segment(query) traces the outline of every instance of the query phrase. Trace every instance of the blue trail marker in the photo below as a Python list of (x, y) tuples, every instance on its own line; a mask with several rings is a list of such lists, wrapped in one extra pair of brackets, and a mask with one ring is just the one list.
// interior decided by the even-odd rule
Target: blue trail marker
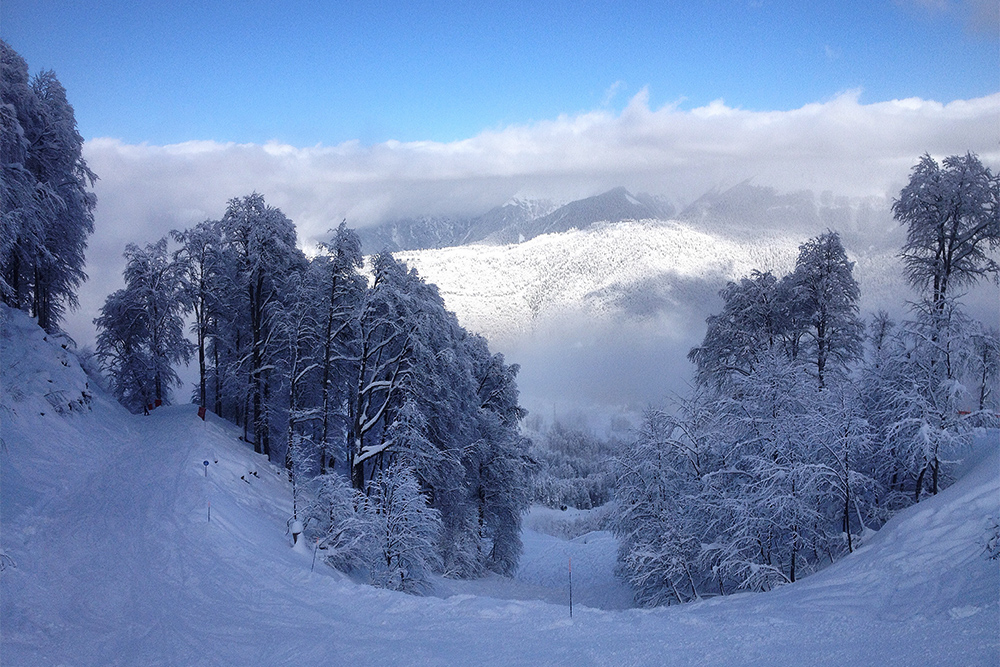
[(209, 465), (209, 461), (207, 460), (203, 461), (203, 463), (205, 467), (205, 475), (207, 478), (207, 470)]

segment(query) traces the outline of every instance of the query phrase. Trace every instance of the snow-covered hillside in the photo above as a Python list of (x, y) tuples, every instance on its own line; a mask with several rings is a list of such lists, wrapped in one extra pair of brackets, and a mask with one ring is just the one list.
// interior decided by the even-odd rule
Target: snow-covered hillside
[[(456, 312), (462, 326), (486, 336), (492, 346), (522, 365), (521, 386), (528, 408), (548, 413), (554, 396), (583, 406), (619, 406), (641, 409), (673, 392), (683, 392), (690, 368), (684, 355), (703, 338), (705, 318), (722, 306), (717, 294), (727, 281), (748, 275), (755, 270), (770, 270), (781, 276), (793, 268), (803, 237), (789, 233), (760, 233), (751, 240), (702, 231), (685, 222), (656, 220), (598, 223), (586, 229), (541, 235), (523, 243), (500, 246), (474, 245), (396, 253), (397, 257), (416, 269), (424, 278), (438, 286), (448, 308)], [(886, 308), (900, 314), (907, 291), (895, 250), (848, 249), (848, 254), (857, 262), (855, 274), (862, 287), (862, 309)]]
[[(238, 431), (212, 416), (201, 422), (193, 406), (158, 408), (148, 417), (129, 415), (89, 382), (64, 340), (45, 336), (25, 315), (0, 307), (0, 411), (3, 445), (0, 449), (0, 514), (5, 568), (0, 575), (0, 661), (4, 665), (282, 665), (286, 664), (573, 665), (853, 665), (998, 664), (1000, 568), (982, 554), (990, 518), (1000, 516), (1000, 460), (996, 433), (981, 437), (982, 460), (951, 488), (895, 517), (859, 551), (816, 575), (772, 593), (718, 598), (685, 606), (652, 610), (607, 610), (588, 605), (617, 606), (608, 557), (614, 545), (605, 532), (587, 533), (568, 542), (531, 531), (518, 577), (470, 582), (438, 582), (437, 597), (419, 598), (362, 586), (318, 564), (314, 572), (308, 544), (293, 548), (286, 532), (291, 493), (283, 474), (237, 439)], [(561, 594), (569, 556), (573, 557), (576, 608), (571, 619)], [(554, 524), (554, 517), (534, 514), (530, 524), (539, 530)]]
[[(792, 269), (803, 237), (791, 235), (764, 235), (751, 242), (705, 233), (678, 221), (643, 220), (594, 225), (590, 228), (543, 235), (524, 243), (499, 246), (474, 245), (395, 253), (439, 289), (464, 326), (487, 336), (492, 341), (504, 342), (527, 331), (542, 329), (572, 314), (593, 318), (632, 318), (665, 317), (680, 324), (681, 316), (701, 311), (727, 281), (747, 275), (754, 270), (770, 270), (780, 275)], [(859, 281), (870, 288), (864, 292), (866, 305), (883, 305), (889, 295), (897, 295), (904, 282), (881, 274), (899, 267), (891, 252), (862, 256), (857, 268)], [(852, 252), (852, 259), (859, 260), (859, 253)]]

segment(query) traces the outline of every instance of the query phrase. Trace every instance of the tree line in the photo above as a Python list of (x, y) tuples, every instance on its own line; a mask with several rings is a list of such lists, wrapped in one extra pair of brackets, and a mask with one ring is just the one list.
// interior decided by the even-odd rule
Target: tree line
[(695, 388), (671, 410), (649, 410), (635, 442), (619, 458), (614, 529), (620, 541), (619, 572), (633, 587), (639, 604), (667, 604), (743, 590), (767, 590), (810, 573), (851, 551), (895, 511), (939, 491), (949, 480), (951, 463), (969, 444), (975, 427), (998, 425), (996, 385), (1000, 360), (1000, 332), (965, 315), (958, 290), (999, 274), (991, 254), (1000, 242), (1000, 182), (973, 154), (937, 160), (923, 155), (893, 206), (894, 215), (909, 231), (901, 253), (907, 277), (920, 296), (901, 323), (880, 312), (863, 321), (857, 306), (860, 290), (838, 235), (830, 231), (802, 244), (794, 271), (782, 278), (763, 271), (730, 283), (721, 292), (723, 311), (708, 318), (704, 341), (688, 354), (695, 367)]
[[(363, 561), (375, 581), (414, 591), (430, 568), (458, 576), (474, 576), (489, 570), (511, 573), (521, 552), (520, 520), (530, 498), (526, 439), (519, 434), (518, 367), (491, 353), (484, 338), (464, 331), (435, 288), (386, 252), (372, 256), (365, 271), (358, 235), (343, 223), (310, 259), (297, 247), (294, 224), (257, 193), (231, 200), (221, 220), (209, 220), (145, 246), (126, 247), (125, 287), (109, 295), (97, 319), (97, 353), (109, 375), (112, 392), (132, 411), (171, 400), (177, 365), (196, 356), (200, 377), (191, 399), (243, 428), (243, 437), (259, 453), (287, 468), (293, 485), (295, 520), (305, 520), (310, 535), (320, 539), (332, 562), (357, 566), (359, 555), (390, 547), (370, 540), (398, 528), (398, 550), (423, 554), (408, 565), (399, 565), (399, 554)], [(185, 316), (190, 318), (194, 343), (184, 336)], [(434, 548), (417, 549), (411, 542), (422, 540)]]
[(86, 240), (93, 231), (93, 212), (97, 199), (89, 189), (97, 179), (82, 157), (83, 140), (77, 129), (74, 112), (55, 73), (49, 70), (29, 76), (27, 62), (5, 42), (0, 40), (0, 209), (0, 299), (9, 306), (28, 311), (46, 331), (56, 331), (67, 309), (77, 307), (76, 289), (87, 278), (84, 271)]

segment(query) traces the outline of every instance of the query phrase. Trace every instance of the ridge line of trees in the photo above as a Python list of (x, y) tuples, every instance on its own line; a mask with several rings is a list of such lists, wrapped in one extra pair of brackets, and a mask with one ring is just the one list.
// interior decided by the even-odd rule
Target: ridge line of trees
[(909, 234), (901, 252), (908, 280), (921, 296), (900, 324), (881, 311), (864, 323), (858, 313), (859, 288), (837, 233), (828, 232), (802, 244), (794, 271), (782, 277), (756, 272), (722, 289), (723, 311), (708, 318), (704, 341), (688, 354), (695, 367), (695, 388), (671, 410), (648, 410), (636, 441), (619, 456), (613, 529), (619, 539), (618, 573), (633, 586), (637, 602), (644, 605), (672, 604), (741, 590), (764, 591), (811, 573), (852, 550), (897, 510), (939, 491), (950, 479), (950, 463), (969, 445), (975, 427), (999, 425), (1000, 415), (994, 391), (1000, 371), (1000, 331), (974, 321), (963, 312), (957, 290), (985, 279), (997, 280), (1000, 267), (991, 255), (1000, 243), (1000, 180), (971, 153), (937, 162), (928, 155), (921, 157), (892, 209)]

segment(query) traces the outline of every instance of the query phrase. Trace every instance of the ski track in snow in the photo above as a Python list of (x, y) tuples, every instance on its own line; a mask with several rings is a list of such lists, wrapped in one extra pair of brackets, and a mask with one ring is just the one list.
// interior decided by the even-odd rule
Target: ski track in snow
[[(299, 664), (540, 665), (1000, 665), (1000, 564), (981, 555), (988, 516), (1000, 517), (1000, 462), (996, 432), (987, 435), (990, 452), (953, 487), (897, 516), (853, 555), (811, 577), (767, 594), (741, 594), (672, 608), (614, 610), (628, 605), (627, 592), (610, 576), (615, 542), (606, 532), (591, 532), (569, 541), (525, 530), (526, 552), (514, 581), (495, 576), (472, 582), (438, 581), (437, 596), (419, 598), (360, 585), (320, 564), (310, 573), (311, 552), (306, 544), (293, 548), (284, 526), (291, 513), (290, 489), (281, 472), (238, 440), (238, 429), (209, 415), (207, 423), (197, 419), (194, 406), (162, 407), (147, 417), (129, 415), (97, 389), (91, 410), (56, 414), (40, 394), (26, 389), (42, 373), (72, 394), (86, 383), (79, 366), (51, 362), (58, 349), (20, 315), (7, 312), (2, 343), (0, 486), (3, 549), (17, 564), (0, 574), (0, 661), (4, 665), (267, 665)], [(574, 614), (569, 619), (565, 583), (569, 556), (574, 565)]]

